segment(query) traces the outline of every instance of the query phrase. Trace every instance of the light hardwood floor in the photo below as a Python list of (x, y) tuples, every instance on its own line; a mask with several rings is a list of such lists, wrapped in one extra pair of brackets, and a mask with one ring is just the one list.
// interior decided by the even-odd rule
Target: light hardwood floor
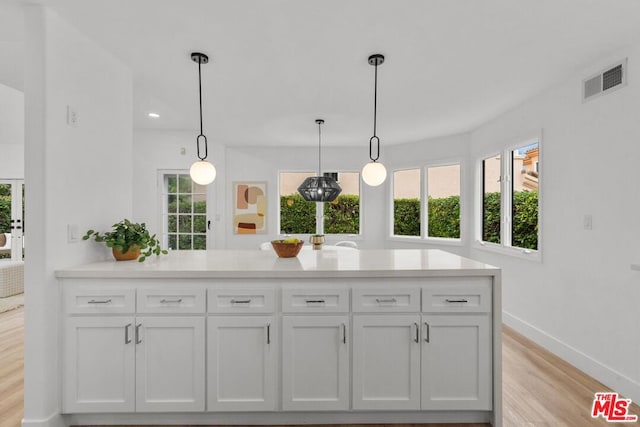
[[(609, 390), (601, 384), (552, 354), (505, 326), (503, 333), (503, 385), (504, 427), (549, 427), (630, 426), (640, 426), (640, 423), (621, 423), (611, 424), (601, 419), (591, 419), (590, 414), (594, 393)], [(23, 332), (24, 308), (0, 314), (0, 427), (19, 427), (23, 412)], [(453, 424), (430, 424), (429, 427), (457, 427)], [(630, 412), (640, 416), (640, 407), (634, 404)], [(465, 424), (464, 427), (485, 427), (485, 424)], [(417, 427), (419, 425), (403, 425), (409, 427)]]

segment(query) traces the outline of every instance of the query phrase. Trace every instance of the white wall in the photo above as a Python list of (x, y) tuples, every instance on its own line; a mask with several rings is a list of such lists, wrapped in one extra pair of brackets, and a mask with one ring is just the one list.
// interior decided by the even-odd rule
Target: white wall
[(17, 90), (4, 85), (0, 84), (0, 179), (20, 179), (24, 178), (24, 94)]
[[(25, 152), (26, 220), (28, 227), (28, 247), (25, 268), (25, 399), (24, 426), (60, 425), (59, 406), (60, 384), (59, 355), (59, 313), (57, 285), (53, 272), (57, 269), (106, 257), (107, 249), (92, 242), (67, 243), (67, 224), (77, 224), (81, 232), (92, 226), (106, 230), (111, 224), (124, 217), (130, 217), (132, 210), (132, 79), (130, 71), (117, 60), (44, 7), (32, 5), (26, 7), (25, 20), (26, 55), (25, 74)], [(66, 125), (66, 105), (77, 107), (80, 120), (77, 129)]]
[[(503, 267), (503, 299), (506, 322), (596, 378), (635, 401), (640, 401), (640, 309), (640, 273), (630, 270), (630, 263), (640, 261), (640, 173), (637, 168), (640, 161), (640, 84), (640, 46), (616, 53), (594, 64), (542, 94), (471, 133), (471, 157), (479, 158), (542, 129), (541, 168), (543, 216), (541, 245), (543, 261), (539, 263), (491, 253), (473, 246), (470, 251), (470, 257)], [(628, 59), (628, 87), (585, 103), (581, 103), (581, 80), (626, 55)], [(593, 216), (593, 230), (583, 230), (583, 217), (586, 213)]]

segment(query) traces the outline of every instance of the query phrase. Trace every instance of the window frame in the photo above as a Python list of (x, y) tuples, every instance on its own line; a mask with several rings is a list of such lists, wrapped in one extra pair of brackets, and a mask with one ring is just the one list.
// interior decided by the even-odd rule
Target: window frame
[[(211, 209), (210, 197), (208, 187), (204, 193), (188, 193), (193, 196), (195, 194), (199, 195), (204, 194), (206, 202), (206, 210), (204, 214), (197, 213), (193, 212), (193, 199), (192, 202), (192, 213), (191, 211), (192, 222), (191, 233), (180, 233), (177, 229), (175, 233), (170, 233), (168, 229), (168, 217), (172, 214), (168, 212), (168, 189), (165, 188), (165, 179), (167, 175), (173, 175), (177, 177), (180, 175), (190, 176), (188, 169), (158, 169), (157, 174), (158, 200), (159, 214), (161, 229), (159, 238), (162, 247), (172, 251), (199, 250), (206, 250), (212, 248), (211, 235), (209, 227), (207, 226)], [(193, 248), (193, 237), (203, 235), (203, 233), (197, 233), (193, 231), (193, 221), (195, 215), (204, 216), (205, 222), (205, 249), (183, 249), (179, 249), (179, 240), (176, 241), (176, 249), (169, 249), (169, 234), (176, 234), (176, 240), (182, 234), (192, 235), (191, 246)], [(180, 212), (176, 212), (176, 216), (179, 216)], [(177, 196), (182, 193), (176, 193)]]
[[(543, 150), (542, 131), (523, 137), (510, 139), (510, 143), (503, 145), (502, 149), (488, 152), (476, 157), (476, 181), (475, 190), (474, 223), (475, 227), (473, 248), (529, 260), (542, 263), (542, 247), (543, 212), (542, 208), (543, 180)], [(538, 144), (538, 244), (537, 250), (512, 246), (512, 229), (513, 189), (513, 151), (535, 143)], [(482, 240), (483, 228), (483, 208), (484, 186), (483, 160), (497, 155), (501, 155), (500, 166), (500, 188), (501, 194), (500, 235), (501, 243), (493, 243)]]
[[(390, 202), (388, 205), (389, 211), (388, 220), (389, 226), (387, 240), (400, 242), (437, 245), (462, 247), (464, 245), (466, 232), (464, 214), (465, 204), (464, 200), (465, 194), (465, 160), (461, 157), (450, 157), (431, 161), (419, 166), (408, 165), (399, 167), (392, 170), (390, 175), (389, 198)], [(428, 237), (428, 169), (441, 166), (452, 166), (459, 165), (460, 171), (460, 238), (452, 238)], [(410, 236), (394, 235), (394, 174), (397, 171), (417, 169), (421, 172), (420, 185), (420, 222), (420, 236)]]
[[(361, 171), (357, 170), (345, 170), (331, 169), (322, 173), (337, 173), (338, 175), (342, 173), (358, 173), (359, 205), (359, 228), (357, 234), (349, 234), (323, 233), (327, 241), (337, 241), (346, 239), (351, 240), (364, 240), (363, 231), (364, 227), (363, 196), (363, 183)], [(280, 188), (281, 180), (281, 174), (286, 173), (305, 173), (309, 170), (277, 170), (277, 188), (275, 206), (277, 206), (277, 232), (278, 236), (282, 237), (301, 236), (305, 238), (312, 235), (299, 233), (289, 234), (281, 232)], [(317, 222), (320, 217), (324, 218), (324, 208), (325, 202), (316, 202), (315, 218), (317, 231)], [(312, 176), (317, 176), (317, 172), (312, 170)], [(324, 229), (324, 223), (322, 228)]]

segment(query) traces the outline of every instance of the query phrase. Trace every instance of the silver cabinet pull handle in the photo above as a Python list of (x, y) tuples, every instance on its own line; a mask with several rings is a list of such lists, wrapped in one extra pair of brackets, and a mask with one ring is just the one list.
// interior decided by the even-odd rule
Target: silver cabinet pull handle
[(429, 343), (430, 341), (430, 325), (426, 322), (424, 322), (424, 324), (426, 327), (425, 342)]
[(413, 340), (417, 343), (419, 343), (419, 327), (418, 323), (414, 323), (416, 329), (416, 333), (415, 340)]
[(344, 323), (342, 323), (342, 328), (343, 334), (342, 341), (345, 345), (347, 342), (347, 337), (346, 324)]
[(397, 303), (397, 302), (396, 298), (390, 298), (384, 299), (376, 298), (376, 303), (381, 304), (387, 303), (389, 304), (393, 304)]
[(132, 326), (131, 322), (124, 327), (125, 329), (125, 344), (127, 344), (131, 343), (131, 340), (129, 334), (130, 327)]
[(142, 325), (141, 323), (135, 326), (135, 343), (138, 344), (142, 343), (142, 341), (140, 337), (140, 329)]
[(241, 300), (231, 299), (231, 304), (249, 304), (251, 303), (251, 299), (247, 299)]
[(271, 326), (269, 322), (267, 325), (267, 344), (271, 344), (271, 340), (270, 327)]
[(182, 298), (179, 298), (177, 299), (172, 300), (168, 299), (162, 299), (161, 298), (160, 303), (164, 304), (177, 303), (179, 303), (178, 304), (182, 302)]
[(305, 300), (306, 304), (324, 304), (325, 302), (325, 300), (323, 299), (307, 299)]
[(468, 301), (468, 300), (463, 298), (461, 299), (448, 299), (448, 297), (445, 301), (448, 303), (467, 303)]
[(97, 300), (93, 299), (88, 301), (88, 304), (108, 304), (112, 302), (112, 299), (101, 300)]

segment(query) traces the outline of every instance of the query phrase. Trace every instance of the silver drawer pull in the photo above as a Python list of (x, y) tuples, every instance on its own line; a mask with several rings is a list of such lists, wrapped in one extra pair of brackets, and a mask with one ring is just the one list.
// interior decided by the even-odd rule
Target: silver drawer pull
[(396, 304), (397, 302), (398, 301), (394, 298), (390, 298), (384, 299), (376, 298), (376, 303), (381, 304)]
[(127, 344), (131, 343), (131, 340), (129, 334), (129, 330), (132, 325), (131, 322), (124, 327), (125, 329), (125, 344)]
[(468, 303), (468, 300), (466, 299), (446, 299), (446, 302), (449, 303)]
[(95, 300), (93, 299), (88, 301), (88, 304), (108, 304), (112, 302), (112, 299), (102, 300)]
[(269, 322), (267, 325), (267, 344), (271, 344), (271, 325)]
[(308, 299), (304, 301), (307, 303), (305, 304), (325, 304), (325, 300), (323, 299)]
[(142, 326), (141, 322), (140, 324), (137, 324), (135, 328), (135, 342), (136, 344), (140, 344), (142, 343), (142, 339), (140, 337), (140, 329)]
[(160, 300), (160, 303), (165, 304), (169, 304), (174, 303), (178, 304), (182, 302), (182, 298), (178, 298), (173, 300), (165, 299)]
[(247, 299), (241, 300), (231, 299), (231, 304), (249, 304), (251, 303), (251, 299)]

